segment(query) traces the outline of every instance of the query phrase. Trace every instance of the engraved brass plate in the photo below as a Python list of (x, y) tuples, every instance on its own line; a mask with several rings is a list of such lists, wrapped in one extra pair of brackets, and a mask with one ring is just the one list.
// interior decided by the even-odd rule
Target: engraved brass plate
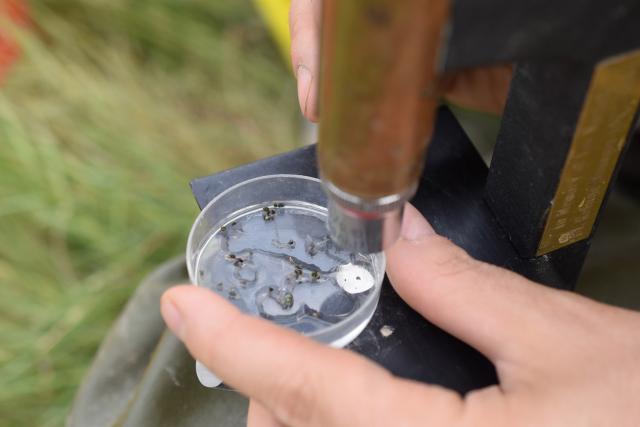
[(542, 237), (537, 252), (538, 256), (571, 244), (589, 237), (610, 182), (611, 177), (627, 138), (640, 102), (640, 50), (607, 59), (596, 66), (557, 189), (551, 205)]

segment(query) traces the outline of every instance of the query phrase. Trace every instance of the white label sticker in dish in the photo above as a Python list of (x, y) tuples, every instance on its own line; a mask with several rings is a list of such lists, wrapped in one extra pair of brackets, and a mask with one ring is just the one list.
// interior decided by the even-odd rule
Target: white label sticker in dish
[(336, 280), (339, 286), (345, 290), (348, 294), (355, 294), (367, 291), (374, 286), (374, 278), (370, 272), (364, 267), (350, 263), (340, 267), (336, 274)]

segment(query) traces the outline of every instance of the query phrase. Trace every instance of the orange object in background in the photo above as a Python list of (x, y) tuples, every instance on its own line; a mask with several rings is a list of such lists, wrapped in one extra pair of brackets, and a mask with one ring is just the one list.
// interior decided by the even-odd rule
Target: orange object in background
[(27, 3), (23, 0), (0, 0), (0, 84), (11, 67), (20, 56), (20, 47), (18, 43), (2, 31), (2, 22), (10, 21), (18, 25), (27, 25), (29, 21)]

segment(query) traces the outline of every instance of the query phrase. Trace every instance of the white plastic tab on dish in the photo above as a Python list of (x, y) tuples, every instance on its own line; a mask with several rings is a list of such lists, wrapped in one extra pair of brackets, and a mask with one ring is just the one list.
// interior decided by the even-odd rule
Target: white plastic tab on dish
[(206, 387), (213, 388), (218, 386), (223, 382), (219, 378), (210, 371), (200, 362), (196, 360), (195, 367), (197, 377), (201, 384)]

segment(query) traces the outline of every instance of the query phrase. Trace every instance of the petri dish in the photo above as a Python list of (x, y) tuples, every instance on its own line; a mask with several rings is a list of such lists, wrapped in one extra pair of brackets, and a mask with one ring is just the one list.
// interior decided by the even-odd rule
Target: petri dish
[[(320, 342), (337, 347), (345, 347), (366, 327), (376, 309), (384, 276), (385, 259), (383, 254), (362, 254), (349, 252), (335, 245), (329, 237), (327, 226), (327, 199), (319, 179), (298, 175), (269, 175), (248, 180), (231, 187), (217, 196), (202, 211), (192, 226), (187, 245), (187, 266), (192, 284), (208, 288), (223, 296), (245, 313), (260, 317), (297, 331)], [(199, 379), (205, 386), (216, 386), (221, 382), (201, 364), (197, 363), (195, 368)]]

